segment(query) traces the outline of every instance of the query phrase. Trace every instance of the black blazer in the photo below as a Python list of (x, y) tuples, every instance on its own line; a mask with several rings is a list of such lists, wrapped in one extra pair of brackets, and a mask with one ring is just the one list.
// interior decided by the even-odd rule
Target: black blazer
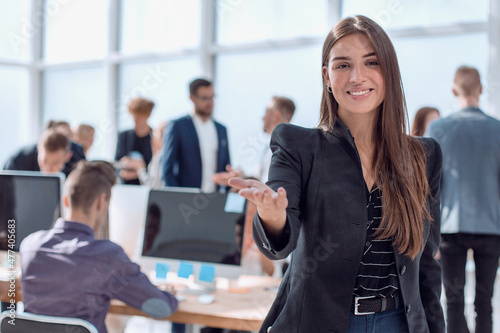
[[(23, 148), (10, 158), (9, 159), (4, 166), (4, 170), (13, 170), (36, 171), (41, 171), (38, 162), (38, 155), (37, 144), (35, 144), (30, 146)], [(70, 144), (70, 148), (72, 155), (69, 161), (65, 165), (62, 171), (67, 178), (69, 174), (80, 160), (86, 160), (85, 155), (82, 146), (71, 141)]]
[(7, 170), (13, 170), (36, 171), (41, 171), (38, 162), (38, 157), (37, 144), (34, 144), (21, 149), (9, 158), (2, 169)]
[[(265, 332), (272, 326), (270, 332), (305, 332), (346, 332), (355, 282), (365, 242), (367, 216), (365, 186), (360, 160), (352, 137), (347, 127), (337, 120), (333, 131), (325, 132), (319, 129), (307, 129), (285, 124), (278, 125), (272, 134), (271, 147), (273, 154), (270, 170), (268, 185), (275, 190), (282, 186), (286, 189), (289, 202), (285, 229), (279, 240), (267, 236), (257, 214), (254, 223), (253, 233), (256, 243), (264, 254), (271, 259), (285, 258), (294, 250), (291, 263), (284, 277), (276, 298), (260, 331)], [(434, 200), (429, 200), (430, 210), (434, 222), (425, 221), (425, 246), (414, 260), (402, 255), (395, 253), (400, 289), (411, 333), (429, 332), (440, 333), (445, 331), (444, 317), (440, 301), (441, 289), (441, 276), (440, 265), (434, 258), (438, 248), (440, 236), (439, 191), (442, 158), (439, 146), (433, 139), (421, 139), (427, 154), (427, 175)]]

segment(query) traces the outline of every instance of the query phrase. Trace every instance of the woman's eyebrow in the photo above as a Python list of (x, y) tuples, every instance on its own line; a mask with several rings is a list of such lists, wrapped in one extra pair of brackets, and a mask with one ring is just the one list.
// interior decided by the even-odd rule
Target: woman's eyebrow
[[(343, 60), (351, 60), (351, 58), (347, 56), (337, 56), (339, 57), (335, 57), (330, 61)], [(371, 57), (372, 56), (376, 56), (376, 52), (373, 52), (369, 53), (363, 56), (363, 58)]]

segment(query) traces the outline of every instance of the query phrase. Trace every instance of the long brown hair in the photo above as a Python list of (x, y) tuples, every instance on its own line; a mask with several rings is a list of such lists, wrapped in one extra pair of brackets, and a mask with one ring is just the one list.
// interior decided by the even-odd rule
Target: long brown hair
[[(341, 38), (353, 34), (360, 33), (365, 35), (370, 41), (378, 58), (379, 64), (384, 78), (386, 95), (381, 105), (375, 131), (377, 140), (372, 167), (375, 175), (375, 182), (382, 191), (383, 215), (380, 228), (376, 234), (378, 239), (392, 238), (394, 249), (414, 259), (424, 245), (423, 218), (431, 219), (426, 203), (427, 197), (430, 193), (426, 175), (426, 157), (423, 147), (418, 140), (407, 135), (407, 118), (406, 105), (398, 62), (395, 50), (388, 36), (380, 26), (369, 18), (360, 15), (343, 19), (337, 23), (327, 36), (323, 46), (322, 65), (328, 68), (330, 51), (335, 43)], [(328, 92), (324, 76), (319, 127), (325, 130), (332, 130), (338, 114), (338, 103), (332, 94)]]
[(422, 136), (425, 134), (426, 128), (425, 129), (426, 120), (429, 114), (434, 113), (440, 114), (439, 110), (433, 107), (422, 107), (416, 112), (411, 131), (411, 135), (416, 136)]

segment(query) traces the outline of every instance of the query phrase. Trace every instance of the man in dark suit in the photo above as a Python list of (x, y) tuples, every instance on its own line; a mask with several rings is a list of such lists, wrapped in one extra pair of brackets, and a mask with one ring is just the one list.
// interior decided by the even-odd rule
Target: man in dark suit
[(67, 136), (57, 129), (47, 129), (42, 134), (37, 145), (35, 145), (23, 148), (11, 157), (4, 166), (4, 170), (19, 170), (30, 171), (53, 172), (61, 172), (72, 155), (70, 148), (70, 142)]
[(164, 152), (162, 160), (163, 170), (163, 177), (166, 186), (199, 188), (204, 192), (212, 192), (217, 190), (217, 186), (213, 181), (212, 177), (215, 173), (224, 171), (230, 160), (226, 128), (212, 118), (214, 103), (214, 90), (211, 82), (203, 79), (196, 79), (190, 85), (190, 98), (194, 105), (194, 109), (190, 114), (169, 122), (164, 137)]

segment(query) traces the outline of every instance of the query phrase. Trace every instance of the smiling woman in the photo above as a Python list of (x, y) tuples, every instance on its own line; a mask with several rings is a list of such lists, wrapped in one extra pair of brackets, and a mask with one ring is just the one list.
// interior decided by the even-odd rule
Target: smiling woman
[(441, 277), (439, 264), (434, 258), (439, 242), (439, 189), (442, 157), (439, 145), (432, 139), (416, 139), (405, 134), (406, 109), (398, 63), (392, 43), (381, 27), (363, 15), (341, 20), (329, 33), (324, 43), (322, 64), (323, 82), (320, 126), (316, 129), (307, 129), (285, 124), (278, 125), (272, 134), (271, 147), (273, 154), (267, 185), (251, 180), (231, 179), (229, 184), (240, 189), (240, 194), (258, 206), (253, 231), (256, 244), (269, 259), (284, 259), (293, 251), (292, 261), (273, 305), (260, 332), (379, 332), (444, 333), (444, 320), (440, 300)]
[(330, 51), (330, 60), (327, 66), (323, 67), (323, 73), (334, 96), (337, 101), (341, 100), (338, 113), (343, 117), (350, 117), (350, 114), (358, 114), (371, 113), (374, 119), (376, 119), (378, 109), (385, 97), (385, 82), (379, 64), (377, 56), (368, 38), (362, 34), (353, 34), (339, 40)]

